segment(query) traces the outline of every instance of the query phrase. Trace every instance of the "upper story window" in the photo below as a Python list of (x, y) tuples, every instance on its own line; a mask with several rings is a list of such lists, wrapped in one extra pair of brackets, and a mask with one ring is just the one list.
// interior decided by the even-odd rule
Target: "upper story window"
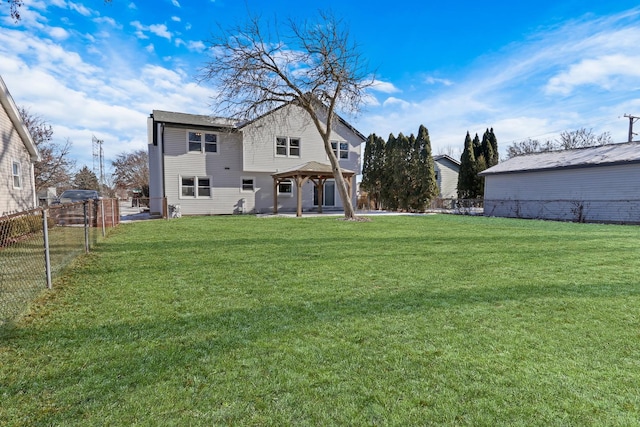
[(334, 153), (338, 159), (348, 159), (349, 157), (349, 144), (346, 142), (331, 141), (331, 146)]
[(217, 135), (213, 133), (209, 133), (196, 131), (188, 131), (188, 151), (191, 152), (217, 153)]
[(13, 160), (12, 165), (12, 169), (13, 187), (16, 188), (20, 188), (22, 187), (21, 178), (21, 166), (19, 162)]
[(284, 137), (276, 137), (276, 156), (296, 157), (300, 157), (300, 138)]

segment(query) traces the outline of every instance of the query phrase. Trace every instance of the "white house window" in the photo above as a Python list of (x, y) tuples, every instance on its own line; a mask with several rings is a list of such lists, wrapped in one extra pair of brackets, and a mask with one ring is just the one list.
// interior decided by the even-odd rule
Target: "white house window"
[(211, 177), (181, 177), (180, 182), (181, 185), (180, 192), (182, 198), (210, 198), (212, 193), (211, 184)]
[(217, 153), (217, 135), (215, 134), (205, 133), (205, 152), (212, 153)]
[(217, 135), (212, 133), (201, 132), (195, 131), (188, 131), (188, 151), (191, 152), (217, 153)]
[(13, 163), (12, 161), (12, 167), (13, 187), (16, 188), (20, 188), (22, 187), (21, 180), (21, 166), (19, 162), (14, 161)]
[(211, 195), (211, 179), (207, 177), (203, 177), (205, 178), (199, 178), (197, 179), (198, 185), (198, 197), (210, 197)]
[(346, 142), (331, 141), (331, 146), (334, 153), (338, 159), (348, 159), (349, 157), (349, 144)]
[(284, 137), (276, 137), (276, 156), (296, 157), (300, 157), (300, 144), (301, 146), (300, 138)]
[(251, 192), (255, 191), (254, 190), (254, 179), (252, 178), (242, 178), (242, 188), (241, 186), (242, 191)]
[(278, 184), (278, 193), (279, 195), (292, 196), (293, 192), (293, 182), (289, 180), (285, 181), (283, 181)]
[(181, 180), (181, 195), (184, 197), (194, 197), (195, 195), (195, 178), (191, 177), (182, 177)]

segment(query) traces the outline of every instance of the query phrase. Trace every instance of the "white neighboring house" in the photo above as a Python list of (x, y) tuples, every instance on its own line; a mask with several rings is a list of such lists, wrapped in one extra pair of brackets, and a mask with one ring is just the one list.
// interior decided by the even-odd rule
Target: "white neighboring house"
[(37, 200), (34, 175), (34, 163), (40, 160), (37, 148), (19, 113), (18, 109), (2, 78), (0, 76), (0, 103), (2, 107), (0, 111), (0, 133), (2, 141), (2, 146), (0, 150), (0, 216), (27, 210), (37, 207)]
[[(180, 213), (186, 215), (208, 215), (242, 213), (271, 213), (274, 207), (274, 179), (271, 174), (294, 169), (310, 162), (330, 164), (321, 137), (305, 111), (294, 105), (288, 104), (248, 123), (237, 125), (229, 120), (205, 116), (154, 110), (148, 119), (148, 137), (150, 188), (150, 209), (152, 214), (162, 212), (162, 198), (166, 198), (167, 205), (180, 205)], [(334, 120), (331, 139), (333, 147), (342, 168), (359, 172), (361, 164), (361, 144), (367, 139), (343, 119)], [(277, 207), (279, 212), (297, 211), (296, 185), (292, 180), (277, 184)], [(341, 209), (342, 204), (333, 180), (329, 179), (324, 184), (322, 205), (324, 210)], [(318, 209), (317, 189), (311, 181), (302, 186), (302, 211), (309, 211)], [(355, 207), (356, 195), (352, 190), (352, 202)], [(353, 190), (356, 184), (354, 176), (351, 183)]]
[(447, 155), (437, 155), (433, 157), (437, 183), (439, 191), (438, 197), (446, 199), (452, 199), (457, 198), (457, 188), (460, 165), (459, 161)]
[(561, 151), (540, 153), (513, 157), (480, 173), (485, 178), (484, 215), (491, 216), (544, 219), (587, 222), (640, 223), (640, 141)]

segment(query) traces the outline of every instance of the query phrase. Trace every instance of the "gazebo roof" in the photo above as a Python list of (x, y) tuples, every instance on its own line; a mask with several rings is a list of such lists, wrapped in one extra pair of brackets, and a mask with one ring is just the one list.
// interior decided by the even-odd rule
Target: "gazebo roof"
[[(333, 177), (333, 171), (331, 165), (321, 163), (314, 161), (306, 163), (284, 171), (280, 171), (271, 175), (275, 178), (287, 178), (299, 176), (312, 177)], [(341, 169), (342, 175), (348, 177), (355, 175), (355, 172), (347, 169)]]

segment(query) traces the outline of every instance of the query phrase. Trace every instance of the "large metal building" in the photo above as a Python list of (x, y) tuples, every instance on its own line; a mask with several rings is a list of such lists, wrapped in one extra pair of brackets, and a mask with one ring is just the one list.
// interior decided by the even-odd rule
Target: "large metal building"
[(640, 141), (569, 150), (538, 153), (511, 158), (480, 173), (485, 179), (484, 214), (490, 216), (544, 219), (585, 222), (640, 223)]

